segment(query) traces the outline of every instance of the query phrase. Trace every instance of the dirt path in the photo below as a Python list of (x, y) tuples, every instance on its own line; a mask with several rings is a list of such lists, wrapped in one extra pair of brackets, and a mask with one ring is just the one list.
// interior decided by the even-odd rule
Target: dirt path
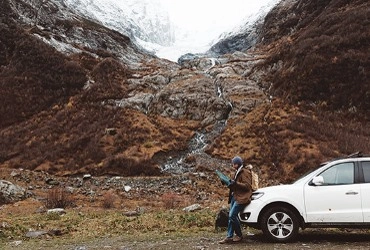
[(323, 249), (327, 250), (334, 249), (332, 250), (345, 249), (362, 249), (360, 250), (370, 249), (370, 233), (361, 232), (351, 233), (342, 232), (338, 234), (334, 233), (330, 233), (320, 234), (316, 232), (308, 232), (300, 235), (299, 239), (295, 243), (281, 244), (271, 243), (264, 241), (262, 234), (250, 235), (245, 236), (242, 243), (227, 245), (221, 245), (217, 242), (224, 237), (224, 233), (211, 236), (190, 238), (172, 239), (155, 242), (139, 242), (126, 245), (126, 248), (116, 248), (119, 249), (138, 249), (142, 250), (147, 249), (164, 249), (175, 250), (206, 249), (269, 249), (273, 250), (278, 249), (290, 250), (305, 249)]
[(16, 242), (11, 242), (2, 247), (3, 250), (14, 249), (24, 250), (34, 249), (45, 250), (43, 249), (74, 250), (95, 250), (99, 249), (122, 250), (145, 250), (149, 249), (156, 250), (174, 250), (215, 249), (254, 249), (273, 250), (278, 249), (289, 250), (306, 249), (345, 250), (351, 249), (361, 250), (370, 249), (370, 232), (367, 230), (304, 230), (300, 235), (296, 242), (284, 244), (270, 243), (266, 242), (262, 234), (250, 235), (245, 235), (242, 243), (227, 245), (221, 245), (217, 242), (224, 237), (225, 232), (205, 235), (201, 235), (193, 237), (186, 236), (178, 237), (175, 236), (171, 237), (157, 235), (153, 237), (143, 238), (137, 238), (133, 235), (114, 238), (106, 238), (96, 239), (89, 242), (73, 243), (61, 242), (54, 240), (27, 241), (20, 243), (16, 246)]

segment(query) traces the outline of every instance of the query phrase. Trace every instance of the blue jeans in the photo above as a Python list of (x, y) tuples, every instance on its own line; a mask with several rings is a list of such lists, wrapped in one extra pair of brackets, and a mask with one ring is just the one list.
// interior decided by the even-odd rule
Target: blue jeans
[(239, 212), (240, 212), (244, 209), (245, 205), (243, 204), (238, 204), (235, 200), (233, 196), (231, 198), (229, 215), (228, 222), (227, 236), (228, 238), (232, 238), (234, 234), (234, 231), (237, 236), (242, 237), (242, 233), (240, 223), (238, 216)]

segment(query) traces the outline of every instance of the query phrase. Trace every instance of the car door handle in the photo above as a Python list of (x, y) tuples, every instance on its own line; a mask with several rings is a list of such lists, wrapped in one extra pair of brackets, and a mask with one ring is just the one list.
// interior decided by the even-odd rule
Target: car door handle
[(349, 195), (356, 195), (359, 193), (354, 191), (353, 191), (349, 191), (344, 194)]

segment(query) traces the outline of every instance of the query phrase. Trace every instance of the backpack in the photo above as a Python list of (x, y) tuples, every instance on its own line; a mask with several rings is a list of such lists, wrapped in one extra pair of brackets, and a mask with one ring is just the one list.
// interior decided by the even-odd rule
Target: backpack
[(246, 166), (248, 167), (246, 168), (250, 169), (252, 178), (252, 184), (251, 182), (252, 190), (252, 191), (256, 191), (259, 187), (259, 179), (258, 174), (254, 171), (253, 170), (253, 166), (250, 164)]

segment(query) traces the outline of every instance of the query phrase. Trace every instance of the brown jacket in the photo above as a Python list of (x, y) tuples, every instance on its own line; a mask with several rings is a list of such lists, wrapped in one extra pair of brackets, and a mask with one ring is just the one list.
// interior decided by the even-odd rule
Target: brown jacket
[(234, 179), (235, 181), (236, 182), (234, 186), (230, 188), (229, 198), (229, 202), (230, 204), (231, 195), (233, 195), (235, 200), (239, 204), (249, 204), (251, 200), (252, 190), (251, 184), (252, 182), (252, 175), (250, 170), (244, 167), (239, 171)]

